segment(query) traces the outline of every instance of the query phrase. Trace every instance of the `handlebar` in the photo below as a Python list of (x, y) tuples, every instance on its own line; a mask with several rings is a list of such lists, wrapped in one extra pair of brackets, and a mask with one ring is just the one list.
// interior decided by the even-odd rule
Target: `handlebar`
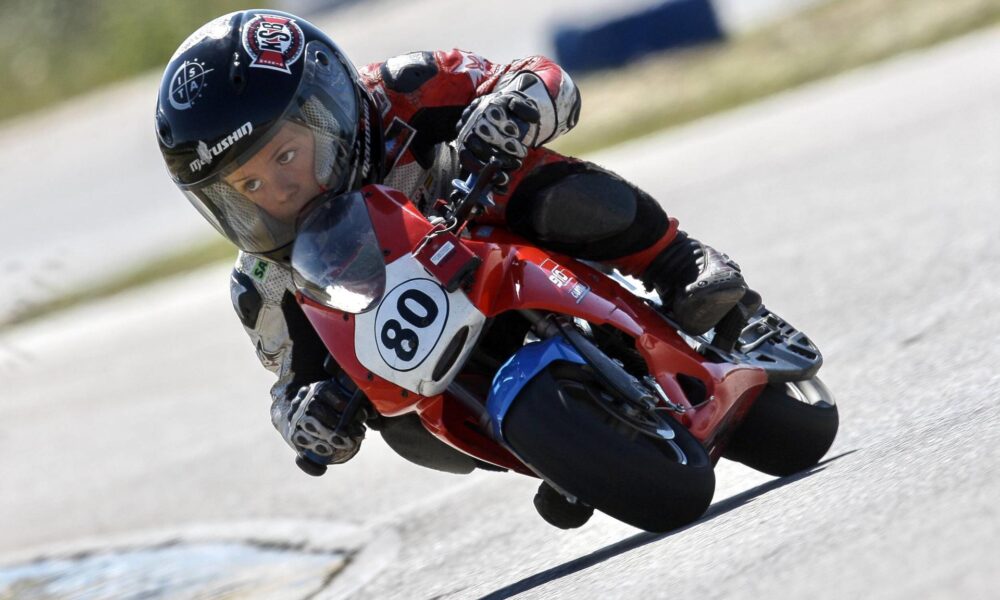
[[(494, 179), (501, 168), (501, 162), (495, 156), (477, 172), (471, 172), (465, 180), (455, 179), (451, 182), (455, 190), (451, 196), (454, 203), (453, 214), (460, 229), (470, 217), (474, 209), (480, 205), (491, 207), (495, 205), (492, 199), (491, 194)], [(463, 164), (468, 161), (463, 160)]]
[(327, 470), (327, 465), (314, 461), (304, 454), (297, 454), (295, 461), (296, 465), (305, 473), (311, 476), (316, 477), (322, 476)]

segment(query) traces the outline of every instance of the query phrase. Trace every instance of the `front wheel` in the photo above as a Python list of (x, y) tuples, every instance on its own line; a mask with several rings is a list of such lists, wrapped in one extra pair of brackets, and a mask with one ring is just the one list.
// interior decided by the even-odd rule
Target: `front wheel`
[(703, 446), (683, 427), (663, 410), (641, 415), (629, 414), (629, 407), (623, 400), (608, 392), (580, 365), (558, 362), (550, 365), (525, 386), (504, 418), (503, 431), (506, 440), (518, 456), (541, 476), (577, 499), (631, 525), (653, 532), (667, 531), (697, 520), (708, 507), (714, 494), (715, 478), (711, 463)]
[(816, 465), (831, 447), (839, 427), (839, 415), (833, 395), (817, 377), (803, 381), (768, 385), (751, 408), (744, 421), (735, 432), (723, 456), (768, 474), (783, 477)]

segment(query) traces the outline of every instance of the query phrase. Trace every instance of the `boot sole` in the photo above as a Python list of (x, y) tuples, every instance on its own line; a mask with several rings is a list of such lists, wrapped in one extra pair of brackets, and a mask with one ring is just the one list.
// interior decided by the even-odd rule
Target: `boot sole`
[(713, 328), (742, 298), (746, 291), (746, 287), (741, 283), (728, 289), (717, 289), (702, 297), (695, 294), (674, 303), (672, 312), (682, 330), (691, 335), (701, 335)]

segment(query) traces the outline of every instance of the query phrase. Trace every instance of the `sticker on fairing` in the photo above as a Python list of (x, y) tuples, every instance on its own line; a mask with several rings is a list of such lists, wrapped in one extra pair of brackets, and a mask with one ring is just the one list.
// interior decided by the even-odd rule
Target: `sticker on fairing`
[(270, 69), (289, 74), (291, 73), (290, 67), (301, 57), (305, 45), (303, 32), (294, 19), (270, 14), (257, 14), (244, 26), (243, 47), (252, 60), (250, 67)]
[(445, 258), (451, 254), (455, 247), (451, 241), (447, 241), (434, 253), (430, 259), (431, 263), (436, 266), (440, 264)]
[(577, 277), (569, 270), (559, 265), (554, 261), (550, 259), (546, 259), (541, 265), (542, 269), (547, 272), (549, 281), (562, 290), (567, 290), (577, 303), (580, 303), (589, 292), (590, 287), (579, 281)]
[(394, 371), (409, 371), (419, 366), (432, 352), (438, 343), (448, 319), (449, 305), (448, 296), (439, 283), (429, 279), (418, 278), (405, 281), (388, 292), (378, 307), (375, 319), (375, 338), (378, 351), (383, 361)]

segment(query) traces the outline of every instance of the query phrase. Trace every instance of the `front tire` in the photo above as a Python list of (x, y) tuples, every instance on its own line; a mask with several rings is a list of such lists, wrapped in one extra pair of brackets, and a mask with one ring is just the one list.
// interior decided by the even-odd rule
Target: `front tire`
[(625, 402), (611, 393), (607, 393), (581, 365), (557, 362), (550, 365), (525, 386), (503, 420), (503, 435), (517, 455), (537, 473), (577, 499), (631, 525), (648, 531), (663, 532), (685, 525), (699, 518), (708, 507), (714, 494), (715, 476), (706, 450), (688, 431), (662, 410), (654, 412), (660, 423), (666, 423), (675, 434), (672, 440), (646, 434), (613, 412)]
[(816, 465), (831, 447), (839, 427), (839, 415), (833, 396), (817, 377), (800, 382), (768, 385), (751, 408), (744, 421), (735, 432), (723, 456), (770, 475), (786, 476)]

